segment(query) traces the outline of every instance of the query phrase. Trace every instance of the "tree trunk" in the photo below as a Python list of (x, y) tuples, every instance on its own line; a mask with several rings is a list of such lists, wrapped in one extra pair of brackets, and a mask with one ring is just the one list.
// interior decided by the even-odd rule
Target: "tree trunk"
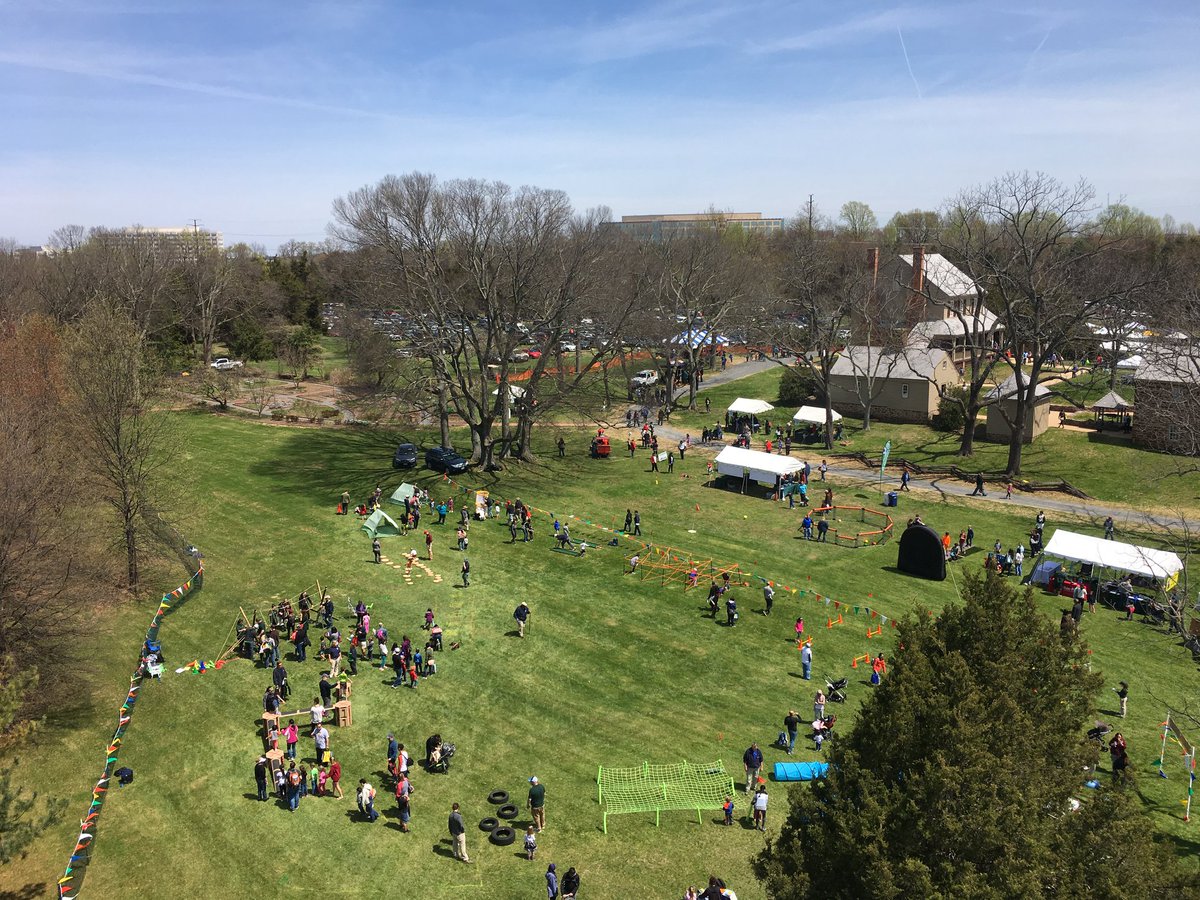
[(1109, 388), (1110, 392), (1116, 389), (1118, 374), (1116, 363), (1116, 355), (1115, 352), (1112, 360), (1112, 364), (1110, 367)]
[(136, 594), (139, 586), (139, 566), (136, 529), (132, 511), (127, 509), (124, 514), (123, 532), (125, 548), (127, 557), (127, 578), (131, 593)]
[(1014, 478), (1020, 475), (1021, 469), (1024, 441), (1026, 415), (1025, 410), (1026, 404), (1018, 401), (1016, 405), (1015, 420), (1012, 424), (1006, 473), (1007, 477)]
[(441, 446), (446, 447), (450, 446), (449, 408), (446, 385), (443, 382), (439, 387), (437, 395), (437, 409), (441, 442)]
[(973, 444), (976, 427), (976, 420), (981, 406), (977, 403), (968, 402), (965, 406), (965, 413), (966, 419), (958, 455), (964, 457), (969, 457), (973, 455)]

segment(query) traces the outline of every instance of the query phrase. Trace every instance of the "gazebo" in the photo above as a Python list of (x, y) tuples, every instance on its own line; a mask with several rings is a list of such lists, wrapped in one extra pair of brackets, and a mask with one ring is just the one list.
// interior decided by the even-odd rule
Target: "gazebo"
[(1091, 405), (1095, 413), (1097, 428), (1102, 428), (1105, 422), (1110, 419), (1119, 426), (1131, 423), (1135, 406), (1115, 391), (1111, 391)]

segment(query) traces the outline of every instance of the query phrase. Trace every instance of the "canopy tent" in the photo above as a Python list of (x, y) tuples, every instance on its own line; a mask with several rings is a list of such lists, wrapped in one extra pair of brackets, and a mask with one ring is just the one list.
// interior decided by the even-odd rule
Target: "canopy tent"
[[(526, 392), (524, 387), (510, 384), (508, 385), (510, 401), (517, 402), (524, 398)], [(492, 396), (500, 396), (500, 388), (498, 387), (491, 392)]]
[(729, 338), (720, 334), (715, 334), (702, 328), (694, 330), (683, 332), (669, 339), (668, 343), (687, 346), (694, 350), (704, 346), (727, 346), (730, 342)]
[(761, 400), (738, 397), (728, 408), (729, 413), (733, 413), (751, 415), (760, 415), (774, 409), (773, 405)]
[[(804, 423), (825, 424), (825, 411), (824, 407), (802, 406), (793, 417), (794, 422)], [(842, 415), (835, 411), (832, 411), (832, 421), (836, 422), (842, 419)]]
[(382, 510), (375, 510), (364, 522), (362, 526), (363, 531), (371, 538), (400, 535), (401, 531), (398, 524)]
[(408, 483), (404, 482), (394, 491), (390, 497), (390, 501), (399, 504), (403, 504), (405, 500), (414, 496), (416, 492), (415, 486)]
[(1140, 367), (1144, 364), (1145, 360), (1143, 356), (1139, 354), (1135, 354), (1125, 359), (1119, 361), (1115, 366), (1119, 369), (1136, 369)]
[(729, 446), (721, 451), (715, 461), (716, 470), (720, 474), (742, 479), (748, 478), (768, 487), (774, 488), (779, 477), (802, 470), (803, 462), (795, 458)]
[(1173, 587), (1183, 564), (1178, 555), (1172, 552), (1147, 548), (1113, 540), (1107, 540), (1064, 530), (1057, 529), (1044, 549), (1044, 555), (1066, 560), (1087, 563), (1110, 569), (1162, 580), (1165, 590)]

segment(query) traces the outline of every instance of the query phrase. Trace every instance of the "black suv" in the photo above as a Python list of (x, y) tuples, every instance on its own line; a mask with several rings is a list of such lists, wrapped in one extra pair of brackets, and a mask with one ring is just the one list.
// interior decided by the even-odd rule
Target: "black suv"
[(435, 471), (453, 474), (461, 474), (466, 471), (468, 464), (466, 460), (452, 449), (443, 447), (435, 447), (426, 451), (425, 460), (426, 466)]
[(418, 462), (418, 450), (416, 446), (410, 443), (402, 443), (397, 448), (394, 454), (392, 462), (393, 468), (400, 469), (415, 468)]

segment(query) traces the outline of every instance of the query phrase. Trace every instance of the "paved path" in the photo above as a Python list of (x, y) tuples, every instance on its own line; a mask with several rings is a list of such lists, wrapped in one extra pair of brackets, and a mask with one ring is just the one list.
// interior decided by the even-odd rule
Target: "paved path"
[[(1081, 500), (1058, 494), (1032, 493), (1015, 490), (1011, 499), (1005, 500), (1003, 486), (990, 485), (987, 489), (987, 499), (979, 498), (978, 502), (1014, 505), (1028, 508), (1062, 513), (1090, 520), (1095, 527), (1101, 527), (1107, 516), (1112, 516), (1119, 532), (1130, 525), (1160, 529), (1185, 529), (1191, 534), (1200, 533), (1200, 520), (1182, 519), (1177, 515), (1143, 512), (1101, 502)], [(913, 477), (908, 485), (912, 491), (935, 492), (943, 496), (970, 497), (974, 488), (973, 482), (966, 482), (951, 476)], [(706, 377), (701, 390), (740, 379), (792, 361), (769, 359), (744, 363)], [(837, 460), (829, 468), (829, 475), (839, 479), (860, 482), (872, 487), (879, 485), (878, 471), (844, 460)], [(675, 444), (684, 437), (684, 432), (668, 424), (656, 428), (657, 434)], [(887, 490), (899, 490), (900, 470), (893, 469), (885, 473), (883, 484)], [(800, 446), (795, 455), (799, 458), (810, 457), (810, 463), (820, 461), (821, 448)], [(713, 442), (706, 445), (693, 443), (702, 451), (707, 450), (715, 454), (724, 444)], [(675, 397), (688, 394), (685, 387), (676, 392)]]

